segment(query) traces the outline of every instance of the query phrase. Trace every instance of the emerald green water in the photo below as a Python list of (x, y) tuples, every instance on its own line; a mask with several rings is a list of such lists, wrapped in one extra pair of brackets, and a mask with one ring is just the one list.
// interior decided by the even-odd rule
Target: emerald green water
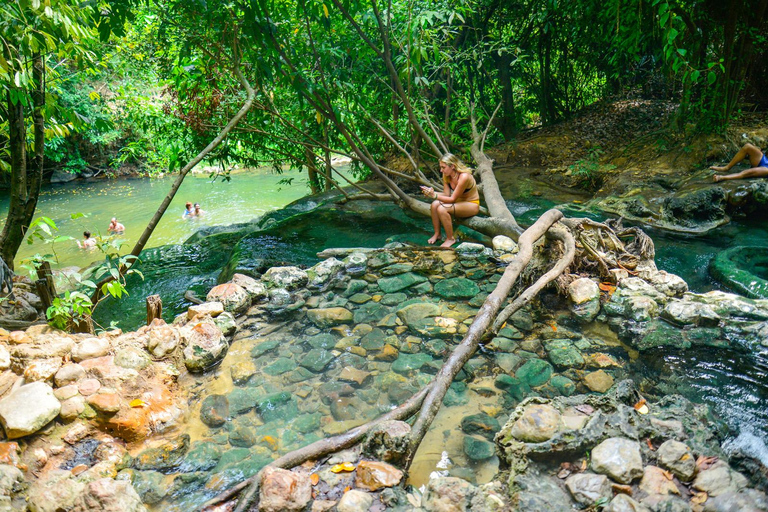
[[(166, 213), (157, 226), (147, 247), (181, 243), (202, 227), (249, 221), (298, 199), (309, 192), (305, 184), (306, 174), (298, 171), (287, 171), (280, 175), (267, 170), (253, 170), (233, 174), (230, 181), (212, 180), (206, 175), (188, 175)], [(79, 180), (65, 184), (46, 186), (41, 194), (36, 215), (49, 217), (58, 225), (60, 235), (82, 239), (82, 231), (89, 230), (95, 235), (107, 236), (107, 228), (112, 217), (116, 217), (126, 228), (125, 234), (119, 237), (126, 242), (123, 252), (128, 253), (170, 189), (175, 176), (153, 179)], [(83, 267), (102, 258), (98, 250), (79, 249), (74, 239), (53, 245), (60, 267), (74, 266)], [(33, 245), (22, 244), (16, 259), (16, 263), (37, 253), (50, 253), (52, 248), (37, 241)], [(182, 219), (186, 201), (200, 203), (206, 214), (201, 218)], [(0, 196), (0, 229), (4, 227), (9, 201), (7, 193)], [(71, 220), (70, 214), (81, 212), (87, 217)], [(285, 178), (293, 178), (293, 186), (278, 183)]]

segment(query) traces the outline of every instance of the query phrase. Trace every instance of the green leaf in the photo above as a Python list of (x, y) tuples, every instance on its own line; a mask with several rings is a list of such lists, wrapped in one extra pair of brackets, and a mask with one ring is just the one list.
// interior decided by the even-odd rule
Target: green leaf
[(711, 85), (715, 83), (717, 79), (716, 74), (713, 72), (709, 72), (707, 76), (707, 81), (709, 85)]
[(694, 70), (691, 74), (691, 76), (690, 77), (692, 82), (694, 83), (698, 81), (700, 75), (700, 71), (698, 70)]
[(687, 52), (687, 50), (683, 48), (678, 48), (677, 51), (681, 56), (685, 56)]

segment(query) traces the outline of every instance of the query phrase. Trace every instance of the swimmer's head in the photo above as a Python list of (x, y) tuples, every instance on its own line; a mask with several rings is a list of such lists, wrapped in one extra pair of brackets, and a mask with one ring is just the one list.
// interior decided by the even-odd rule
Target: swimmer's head
[(192, 207), (192, 203), (190, 202), (186, 202), (185, 206), (188, 210), (189, 209)]
[(91, 232), (89, 231), (84, 231), (83, 236), (87, 239), (91, 237)]
[(200, 205), (199, 203), (195, 203), (194, 206), (195, 209), (200, 209)]

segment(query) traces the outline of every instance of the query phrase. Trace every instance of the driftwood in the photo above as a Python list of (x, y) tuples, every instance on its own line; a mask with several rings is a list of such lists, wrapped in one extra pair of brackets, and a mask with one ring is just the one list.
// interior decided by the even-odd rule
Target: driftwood
[[(407, 419), (417, 411), (427, 392), (431, 389), (431, 385), (422, 389), (399, 407), (372, 421), (352, 429), (343, 434), (329, 438), (319, 440), (311, 444), (288, 453), (277, 459), (266, 466), (288, 469), (331, 453), (348, 448), (362, 439), (374, 426), (386, 421)], [(203, 506), (203, 510), (230, 499), (248, 486), (248, 491), (241, 500), (235, 512), (244, 511), (252, 500), (259, 488), (259, 483), (264, 467), (257, 474), (222, 493), (207, 502)]]

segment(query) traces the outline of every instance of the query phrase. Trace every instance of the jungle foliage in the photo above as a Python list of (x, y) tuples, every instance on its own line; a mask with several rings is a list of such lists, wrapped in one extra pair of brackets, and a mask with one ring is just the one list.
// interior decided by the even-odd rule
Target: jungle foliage
[[(468, 121), (472, 107), (494, 122), (488, 143), (512, 140), (524, 128), (561, 121), (594, 102), (627, 96), (678, 101), (677, 129), (720, 132), (741, 109), (763, 109), (768, 103), (760, 78), (765, 73), (767, 0), (573, 0), (437, 0), (430, 2), (399, 1), (382, 4), (344, 0), (298, 0), (284, 3), (266, 0), (137, 2), (131, 1), (15, 0), (0, 7), (0, 89), (0, 163), (6, 184), (13, 184), (11, 168), (38, 168), (21, 195), (26, 211), (5, 226), (29, 225), (35, 187), (55, 170), (75, 173), (170, 172), (182, 167), (221, 129), (242, 104), (245, 93), (232, 68), (238, 65), (257, 90), (257, 103), (229, 137), (205, 158), (225, 172), (234, 165), (300, 166), (308, 170), (308, 183), (314, 193), (333, 185), (331, 155), (348, 154), (362, 171), (355, 147), (377, 160), (401, 146), (421, 162), (424, 138), (408, 120), (415, 115), (445, 141), (446, 149), (462, 154), (471, 135)], [(390, 40), (381, 41), (376, 29), (377, 11), (386, 22)], [(394, 83), (381, 56), (389, 52), (401, 85)], [(414, 106), (403, 105), (396, 87), (402, 87)], [(3, 256), (12, 259), (15, 242), (3, 245)], [(425, 160), (434, 159), (434, 148), (426, 148)]]

